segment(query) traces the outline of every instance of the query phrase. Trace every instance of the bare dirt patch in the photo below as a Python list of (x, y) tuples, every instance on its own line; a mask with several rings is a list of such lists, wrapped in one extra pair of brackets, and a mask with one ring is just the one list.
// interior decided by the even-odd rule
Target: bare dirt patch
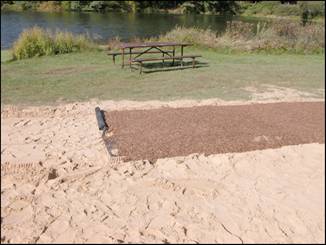
[(244, 90), (245, 90), (252, 93), (251, 98), (252, 100), (257, 101), (268, 101), (272, 100), (277, 101), (283, 100), (282, 101), (286, 98), (287, 101), (301, 101), (306, 99), (307, 98), (324, 98), (325, 94), (324, 89), (315, 90), (314, 92), (301, 91), (293, 88), (282, 87), (273, 85), (266, 84), (261, 87), (262, 88), (252, 87), (245, 87)]
[(116, 145), (120, 156), (126, 156), (125, 160), (136, 160), (145, 159), (154, 160), (161, 158), (188, 155), (194, 153), (202, 153), (209, 154), (233, 152), (240, 152), (300, 144), (317, 142), (321, 144), (325, 141), (324, 137), (325, 127), (324, 129), (325, 105), (321, 102), (301, 102), (299, 103), (281, 103), (226, 106), (203, 106), (188, 108), (166, 108), (151, 110), (114, 111), (105, 113), (106, 121), (112, 133), (110, 140)]

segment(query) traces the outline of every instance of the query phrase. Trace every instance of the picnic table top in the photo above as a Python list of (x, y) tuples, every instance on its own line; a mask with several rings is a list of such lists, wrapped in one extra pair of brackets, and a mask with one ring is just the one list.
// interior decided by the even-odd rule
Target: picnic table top
[(122, 43), (120, 47), (121, 48), (134, 48), (151, 47), (156, 47), (173, 46), (188, 46), (192, 45), (188, 43), (170, 42), (151, 42), (141, 43), (137, 42), (139, 43)]

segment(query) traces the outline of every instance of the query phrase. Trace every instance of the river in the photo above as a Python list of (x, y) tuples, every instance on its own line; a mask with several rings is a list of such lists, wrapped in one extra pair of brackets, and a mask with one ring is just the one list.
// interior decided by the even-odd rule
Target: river
[(109, 39), (118, 36), (125, 41), (134, 37), (146, 37), (155, 36), (167, 32), (177, 25), (181, 26), (190, 27), (210, 28), (219, 32), (224, 31), (227, 21), (236, 20), (253, 23), (260, 21), (267, 21), (262, 19), (234, 16), (202, 15), (183, 15), (161, 14), (139, 14), (117, 13), (70, 12), (53, 13), (26, 11), (21, 12), (1, 11), (1, 49), (6, 49), (10, 48), (19, 35), (24, 29), (37, 26), (52, 30), (57, 30), (57, 29), (69, 31), (76, 34), (88, 34), (91, 38), (100, 43), (103, 43)]

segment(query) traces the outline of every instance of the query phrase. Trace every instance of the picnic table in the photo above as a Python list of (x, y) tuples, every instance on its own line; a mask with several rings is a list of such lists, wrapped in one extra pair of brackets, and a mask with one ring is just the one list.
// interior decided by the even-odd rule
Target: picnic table
[[(193, 62), (193, 68), (195, 65), (195, 58), (202, 56), (198, 55), (184, 55), (184, 47), (192, 45), (188, 43), (170, 42), (147, 42), (145, 43), (121, 43), (120, 48), (121, 52), (107, 53), (113, 56), (113, 61), (115, 64), (115, 56), (120, 55), (122, 56), (122, 60), (121, 67), (124, 68), (125, 64), (125, 56), (129, 56), (128, 63), (131, 69), (132, 63), (138, 63), (140, 66), (140, 73), (142, 73), (142, 66), (143, 62), (149, 61), (153, 61), (162, 60), (163, 66), (165, 60), (172, 60), (172, 65), (174, 65), (176, 59), (181, 61), (181, 66), (183, 66), (183, 58), (192, 58)], [(149, 58), (139, 58), (146, 54), (161, 54), (161, 57)], [(176, 56), (176, 49), (180, 47), (180, 55)], [(168, 47), (170, 50), (163, 50)]]

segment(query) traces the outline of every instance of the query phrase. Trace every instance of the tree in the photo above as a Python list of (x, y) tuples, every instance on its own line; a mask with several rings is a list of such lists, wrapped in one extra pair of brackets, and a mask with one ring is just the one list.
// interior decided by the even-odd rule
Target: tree
[(239, 9), (239, 6), (237, 2), (235, 1), (205, 1), (206, 5), (206, 12), (209, 11), (214, 13), (223, 14), (231, 14), (233, 15), (237, 13)]
[(70, 1), (70, 9), (74, 11), (80, 11), (81, 9), (80, 1)]
[(107, 2), (105, 1), (91, 1), (90, 6), (90, 7), (96, 11), (102, 11), (106, 8), (107, 4)]

